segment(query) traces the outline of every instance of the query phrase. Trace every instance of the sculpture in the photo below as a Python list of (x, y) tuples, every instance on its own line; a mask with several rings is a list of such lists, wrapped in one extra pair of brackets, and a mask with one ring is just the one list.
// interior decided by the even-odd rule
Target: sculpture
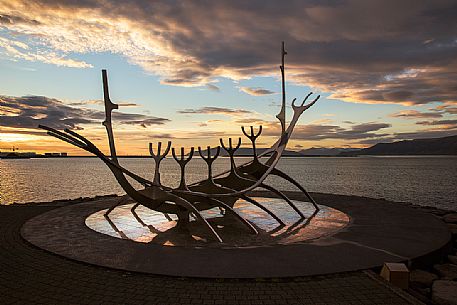
[[(280, 225), (284, 225), (283, 221), (268, 209), (249, 196), (248, 193), (256, 188), (263, 188), (270, 191), (283, 200), (304, 220), (304, 215), (285, 194), (264, 182), (269, 175), (274, 175), (282, 178), (293, 184), (309, 199), (315, 210), (311, 218), (319, 211), (319, 207), (311, 196), (300, 184), (283, 172), (277, 169), (276, 166), (283, 153), (301, 114), (317, 102), (320, 96), (316, 97), (311, 103), (304, 105), (312, 93), (308, 94), (299, 106), (295, 105), (296, 98), (292, 101), (293, 117), (286, 129), (285, 110), (285, 72), (284, 59), (286, 53), (283, 42), (281, 54), (282, 60), (280, 68), (282, 79), (282, 106), (277, 118), (281, 124), (281, 134), (278, 140), (261, 154), (257, 155), (255, 142), (262, 132), (262, 125), (256, 134), (252, 125), (249, 133), (242, 127), (243, 134), (251, 141), (253, 150), (253, 161), (237, 166), (234, 157), (236, 150), (241, 146), (241, 137), (234, 146), (231, 137), (227, 146), (221, 138), (220, 145), (216, 147), (216, 154), (211, 156), (211, 147), (207, 147), (206, 153), (198, 146), (198, 152), (201, 157), (207, 163), (208, 175), (207, 179), (187, 186), (185, 179), (185, 167), (194, 155), (193, 146), (186, 158), (183, 146), (180, 150), (180, 157), (177, 156), (175, 148), (171, 149), (173, 157), (181, 168), (180, 186), (175, 189), (162, 185), (160, 181), (160, 163), (169, 153), (172, 141), (168, 141), (166, 148), (162, 152), (162, 142), (158, 142), (157, 150), (153, 149), (152, 143), (149, 143), (150, 154), (155, 161), (155, 169), (153, 182), (141, 177), (123, 167), (119, 164), (116, 152), (111, 115), (113, 110), (118, 109), (118, 105), (111, 102), (109, 95), (107, 75), (106, 70), (102, 70), (105, 112), (105, 121), (101, 124), (105, 126), (109, 140), (110, 156), (106, 156), (90, 141), (74, 131), (67, 129), (63, 132), (41, 125), (39, 127), (46, 130), (48, 134), (89, 152), (101, 159), (109, 168), (127, 195), (137, 203), (130, 210), (135, 214), (135, 209), (140, 205), (166, 214), (174, 214), (178, 216), (177, 226), (186, 227), (191, 213), (198, 220), (202, 222), (217, 241), (223, 242), (217, 232), (201, 214), (200, 211), (218, 207), (225, 212), (225, 217), (231, 215), (235, 217), (253, 234), (258, 234), (257, 229), (248, 221), (239, 215), (232, 207), (238, 199), (243, 199), (263, 210), (276, 220)], [(219, 154), (221, 146), (228, 153), (230, 160), (230, 170), (216, 176), (212, 175), (212, 164)], [(134, 179), (145, 187), (138, 191), (131, 185), (126, 176)], [(121, 205), (124, 201), (120, 200), (105, 213), (106, 218), (116, 206)], [(269, 156), (263, 164), (259, 158)]]

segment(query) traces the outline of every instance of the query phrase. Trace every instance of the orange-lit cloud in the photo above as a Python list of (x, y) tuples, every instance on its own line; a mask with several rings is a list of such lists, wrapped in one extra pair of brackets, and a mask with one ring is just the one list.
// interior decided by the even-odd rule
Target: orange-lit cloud
[(404, 111), (397, 112), (390, 115), (392, 117), (409, 119), (424, 118), (438, 118), (442, 117), (442, 114), (438, 112), (422, 112), (415, 110), (402, 110)]
[(251, 114), (252, 112), (247, 110), (241, 109), (235, 109), (219, 107), (211, 107), (207, 106), (209, 107), (204, 107), (196, 109), (188, 109), (178, 110), (177, 113), (182, 114), (216, 114), (220, 115), (237, 116), (248, 114)]
[(250, 95), (256, 96), (260, 96), (267, 95), (275, 94), (276, 93), (272, 91), (267, 89), (256, 87), (255, 88), (249, 87), (241, 87), (240, 90)]
[(329, 2), (301, 1), (279, 2), (264, 6), (263, 2), (229, 1), (197, 2), (181, 1), (93, 1), (14, 0), (0, 2), (0, 26), (3, 30), (0, 47), (9, 57), (44, 62), (71, 67), (90, 67), (91, 63), (76, 59), (75, 54), (110, 52), (125, 57), (129, 62), (140, 66), (146, 71), (160, 76), (164, 84), (186, 86), (199, 86), (209, 84), (217, 77), (244, 79), (259, 75), (277, 75), (278, 67), (279, 41), (285, 40), (290, 53), (286, 59), (289, 80), (315, 87), (323, 91), (332, 92), (331, 98), (364, 103), (397, 103), (405, 105), (424, 104), (432, 102), (456, 103), (457, 71), (456, 41), (457, 21), (452, 13), (456, 8), (455, 1), (361, 1), (353, 0)]

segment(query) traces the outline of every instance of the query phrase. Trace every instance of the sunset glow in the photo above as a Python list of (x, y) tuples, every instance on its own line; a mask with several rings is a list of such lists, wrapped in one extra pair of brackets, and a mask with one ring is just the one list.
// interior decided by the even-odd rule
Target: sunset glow
[(148, 154), (147, 146), (149, 142), (172, 140), (178, 146), (217, 145), (219, 137), (239, 137), (241, 126), (263, 125), (265, 130), (260, 142), (268, 146), (279, 133), (276, 116), (280, 103), (280, 43), (285, 40), (288, 53), (286, 58), (287, 100), (288, 106), (294, 97), (300, 99), (311, 91), (322, 95), (321, 100), (299, 122), (289, 148), (297, 150), (313, 147), (364, 147), (380, 142), (453, 135), (457, 134), (457, 38), (455, 17), (447, 13), (456, 5), (451, 1), (426, 2), (370, 1), (348, 1), (344, 3), (294, 2), (285, 6), (279, 2), (266, 6), (242, 1), (186, 2), (129, 1), (121, 4), (115, 1), (0, 1), (0, 146), (2, 150), (19, 147), (21, 151), (64, 151), (76, 155), (85, 153), (49, 137), (36, 126), (43, 124), (59, 129), (69, 128), (77, 130), (105, 149), (107, 145), (105, 130), (101, 124), (104, 118), (100, 69), (107, 69), (112, 101), (122, 105), (113, 120), (120, 154)]

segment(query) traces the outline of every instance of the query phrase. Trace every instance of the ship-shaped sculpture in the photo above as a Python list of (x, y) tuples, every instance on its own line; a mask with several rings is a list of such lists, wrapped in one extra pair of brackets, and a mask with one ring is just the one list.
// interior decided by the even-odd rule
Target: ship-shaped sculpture
[[(120, 165), (117, 157), (112, 124), (112, 111), (118, 109), (118, 105), (111, 102), (109, 95), (106, 69), (102, 71), (105, 112), (106, 117), (103, 123), (106, 129), (109, 142), (110, 156), (106, 156), (89, 140), (72, 130), (66, 129), (62, 132), (49, 127), (40, 125), (39, 127), (46, 130), (48, 134), (89, 152), (101, 159), (109, 168), (127, 195), (136, 203), (131, 210), (134, 214), (136, 208), (141, 205), (152, 210), (167, 214), (174, 214), (178, 217), (177, 226), (187, 227), (191, 214), (203, 224), (217, 241), (223, 242), (220, 236), (200, 212), (217, 207), (224, 211), (224, 217), (236, 217), (252, 234), (258, 234), (257, 230), (250, 222), (239, 215), (233, 208), (236, 201), (242, 199), (258, 207), (268, 214), (278, 222), (280, 226), (284, 225), (283, 221), (270, 210), (249, 196), (249, 192), (257, 188), (263, 188), (273, 193), (287, 204), (304, 220), (305, 217), (292, 201), (281, 191), (265, 183), (265, 179), (272, 174), (288, 181), (300, 190), (314, 207), (315, 211), (310, 217), (312, 217), (319, 211), (319, 207), (311, 196), (299, 183), (276, 167), (283, 153), (301, 114), (317, 102), (319, 95), (312, 102), (304, 104), (313, 93), (309, 93), (300, 105), (295, 104), (296, 98), (292, 102), (293, 116), (290, 123), (286, 127), (285, 110), (285, 72), (284, 59), (286, 52), (282, 43), (281, 55), (282, 61), (280, 67), (282, 79), (282, 107), (277, 117), (281, 125), (281, 133), (279, 139), (269, 148), (257, 156), (256, 147), (256, 141), (262, 131), (261, 125), (256, 133), (252, 125), (247, 132), (243, 126), (241, 131), (252, 142), (253, 160), (241, 165), (236, 165), (234, 157), (236, 150), (242, 145), (239, 137), (235, 146), (230, 137), (227, 143), (220, 139), (221, 146), (215, 147), (215, 155), (210, 154), (212, 150), (208, 145), (206, 152), (198, 146), (198, 153), (207, 164), (208, 170), (208, 175), (207, 179), (188, 185), (185, 179), (185, 167), (195, 154), (193, 146), (186, 157), (182, 146), (179, 157), (175, 149), (171, 147), (170, 140), (163, 151), (162, 142), (158, 142), (157, 150), (153, 150), (153, 144), (149, 143), (150, 154), (155, 161), (155, 171), (153, 181), (148, 180), (132, 172)], [(160, 179), (160, 163), (171, 151), (173, 157), (180, 166), (181, 174), (179, 187), (173, 188), (162, 185)], [(212, 175), (212, 164), (219, 155), (221, 147), (227, 152), (230, 159), (230, 170), (216, 176)], [(132, 178), (145, 187), (140, 190), (136, 190), (126, 177)], [(124, 203), (125, 198), (106, 211), (105, 218), (117, 206)], [(261, 157), (266, 158), (263, 163)]]

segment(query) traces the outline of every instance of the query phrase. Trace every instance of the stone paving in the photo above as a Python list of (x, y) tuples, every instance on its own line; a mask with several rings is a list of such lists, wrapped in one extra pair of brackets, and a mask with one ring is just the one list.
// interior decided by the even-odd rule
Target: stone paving
[(19, 231), (22, 224), (31, 217), (55, 208), (55, 205), (24, 205), (0, 206), (0, 304), (419, 304), (416, 300), (406, 294), (391, 288), (369, 274), (362, 272), (355, 272), (331, 275), (288, 279), (216, 280), (167, 277), (126, 272), (98, 267), (72, 261), (44, 251), (29, 244), (21, 238)]

